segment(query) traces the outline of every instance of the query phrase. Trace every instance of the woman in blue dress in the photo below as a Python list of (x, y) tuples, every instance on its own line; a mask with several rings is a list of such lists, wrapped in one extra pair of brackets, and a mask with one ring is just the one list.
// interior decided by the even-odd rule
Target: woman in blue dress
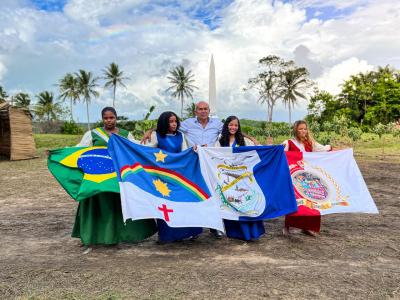
[[(256, 221), (245, 221), (225, 220), (224, 218), (224, 223), (227, 237), (239, 239), (248, 241), (251, 240), (258, 240), (260, 236), (265, 233), (264, 225), (262, 220)], [(224, 123), (222, 131), (220, 137), (215, 146), (218, 147), (227, 147), (250, 146), (254, 146), (254, 143), (250, 140), (244, 137), (241, 131), (240, 123), (239, 119), (235, 116), (229, 116)]]
[[(149, 146), (156, 147), (171, 153), (178, 153), (188, 148), (184, 135), (179, 131), (180, 122), (178, 116), (172, 112), (168, 111), (162, 113), (158, 119), (156, 130), (152, 132), (151, 139)], [(165, 221), (157, 218), (158, 233), (159, 235), (159, 242), (163, 243), (184, 240), (184, 239), (195, 238), (202, 233), (202, 228), (193, 227), (179, 228), (169, 227)]]

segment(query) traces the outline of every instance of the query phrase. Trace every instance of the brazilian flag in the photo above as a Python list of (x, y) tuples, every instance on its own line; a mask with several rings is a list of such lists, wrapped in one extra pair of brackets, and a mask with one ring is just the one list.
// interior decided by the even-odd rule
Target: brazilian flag
[(51, 150), (48, 160), (48, 168), (52, 174), (60, 184), (73, 199), (79, 201), (103, 192), (112, 192), (119, 193), (119, 186), (112, 160), (107, 150), (107, 147), (71, 147)]

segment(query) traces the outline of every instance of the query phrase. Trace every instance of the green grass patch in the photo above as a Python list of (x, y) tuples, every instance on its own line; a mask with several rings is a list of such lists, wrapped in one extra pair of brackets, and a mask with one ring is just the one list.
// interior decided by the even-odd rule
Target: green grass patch
[(74, 146), (79, 143), (82, 137), (82, 135), (75, 135), (53, 134), (34, 134), (35, 144), (36, 142), (36, 147), (38, 150), (47, 149), (54, 149), (58, 148)]

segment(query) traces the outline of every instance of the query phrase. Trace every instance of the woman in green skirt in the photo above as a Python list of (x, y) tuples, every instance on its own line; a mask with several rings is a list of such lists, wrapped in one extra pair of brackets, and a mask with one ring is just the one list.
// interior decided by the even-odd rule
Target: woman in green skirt
[[(122, 215), (121, 203), (119, 194), (108, 192), (104, 192), (83, 200), (79, 204), (76, 215), (74, 227), (73, 228), (72, 237), (80, 238), (84, 246), (100, 244), (110, 245), (122, 242), (137, 242), (145, 239), (157, 232), (156, 222), (152, 219), (140, 220), (135, 221), (129, 220), (124, 223)], [(81, 147), (100, 146), (107, 146), (109, 137), (114, 133), (134, 141), (133, 136), (126, 130), (116, 127), (117, 114), (114, 108), (110, 107), (105, 107), (102, 111), (102, 118), (104, 127), (94, 129), (85, 133), (81, 141), (77, 146)]]

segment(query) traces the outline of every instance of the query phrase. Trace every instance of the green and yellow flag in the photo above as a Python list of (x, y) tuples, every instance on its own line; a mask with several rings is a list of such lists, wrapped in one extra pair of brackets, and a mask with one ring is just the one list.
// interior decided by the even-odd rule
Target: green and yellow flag
[(80, 201), (102, 192), (112, 192), (119, 193), (119, 186), (112, 160), (107, 150), (107, 147), (71, 147), (66, 148), (51, 150), (48, 160), (48, 168), (52, 174), (60, 184), (73, 199)]

